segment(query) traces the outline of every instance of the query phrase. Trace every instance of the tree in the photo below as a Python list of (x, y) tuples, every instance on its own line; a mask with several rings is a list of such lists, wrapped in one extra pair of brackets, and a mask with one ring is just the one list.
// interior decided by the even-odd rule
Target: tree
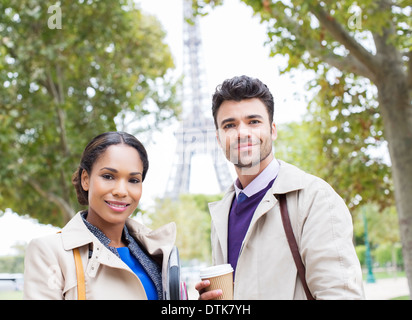
[[(276, 157), (294, 164), (307, 172), (325, 179), (342, 197), (353, 214), (359, 205), (365, 201), (376, 204), (383, 210), (394, 205), (392, 180), (390, 174), (390, 167), (383, 161), (375, 156), (369, 151), (368, 138), (363, 139), (359, 137), (367, 137), (370, 129), (359, 129), (346, 130), (346, 122), (339, 118), (344, 116), (340, 115), (331, 120), (327, 108), (323, 108), (326, 114), (312, 113), (308, 118), (299, 123), (294, 122), (278, 126), (278, 138), (275, 142)], [(357, 121), (361, 122), (363, 116), (359, 113)]]
[(354, 233), (360, 239), (364, 238), (365, 229), (364, 228), (363, 216), (364, 214), (367, 221), (368, 231), (368, 238), (376, 256), (375, 261), (381, 263), (384, 261), (384, 263), (391, 262), (394, 267), (398, 264), (402, 265), (402, 256), (400, 252), (398, 252), (400, 246), (400, 242), (398, 222), (396, 210), (394, 206), (388, 207), (383, 210), (374, 204), (365, 204), (359, 208), (359, 213), (355, 219), (359, 222), (355, 224)]
[(383, 127), (382, 118), (379, 113), (379, 109), (371, 89), (354, 75), (351, 80), (351, 86), (345, 83), (350, 80), (343, 75), (332, 79), (333, 83), (319, 77), (317, 84), (320, 88), (318, 93), (311, 102), (309, 106), (310, 116), (307, 121), (313, 131), (311, 137), (316, 139), (317, 144), (315, 148), (319, 155), (318, 164), (322, 169), (324, 178), (338, 189), (339, 194), (342, 194), (350, 208), (355, 209), (358, 204), (372, 203), (379, 204), (381, 210), (394, 205), (393, 192), (393, 182), (391, 176), (391, 167), (387, 160), (386, 143), (383, 134)]
[(51, 6), (52, 2), (27, 0), (0, 0), (0, 155), (1, 159), (0, 176), (0, 209), (10, 208), (21, 214), (29, 214), (42, 222), (62, 226), (70, 219), (78, 208), (74, 190), (71, 185), (71, 176), (77, 167), (83, 149), (91, 138), (105, 131), (116, 130), (115, 117), (131, 111), (139, 121), (142, 130), (175, 116), (179, 111), (175, 97), (176, 84), (168, 71), (175, 67), (168, 47), (164, 42), (165, 33), (156, 19), (142, 14), (133, 1), (63, 1)]
[(172, 221), (176, 222), (177, 228), (177, 233), (176, 246), (178, 247), (180, 256), (182, 260), (187, 260), (198, 259), (202, 261), (211, 261), (211, 249), (210, 236), (211, 220), (208, 208), (208, 203), (222, 199), (220, 195), (184, 194), (179, 196), (179, 201), (174, 201), (171, 199), (157, 199), (154, 207), (150, 209), (146, 212), (148, 218), (151, 220), (150, 227), (154, 229)]
[[(396, 204), (399, 220), (405, 265), (410, 289), (412, 289), (412, 196), (412, 107), (411, 103), (412, 81), (412, 56), (411, 13), (410, 0), (368, 0), (356, 2), (352, 0), (330, 1), (308, 0), (286, 1), (252, 0), (241, 0), (249, 5), (267, 26), (268, 42), (273, 55), (280, 54), (289, 57), (288, 65), (283, 72), (302, 67), (315, 70), (318, 79), (327, 79), (331, 72), (343, 76), (341, 80), (345, 87), (351, 87), (354, 80), (360, 77), (371, 86), (376, 88), (379, 113), (383, 123), (383, 133), (388, 145), (391, 162)], [(194, 7), (202, 14), (206, 13), (209, 5), (220, 5), (224, 0), (193, 0)]]

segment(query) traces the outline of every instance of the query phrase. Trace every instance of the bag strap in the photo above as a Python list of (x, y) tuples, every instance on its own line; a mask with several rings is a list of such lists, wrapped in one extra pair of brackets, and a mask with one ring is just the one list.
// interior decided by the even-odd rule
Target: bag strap
[(77, 279), (77, 286), (78, 300), (86, 300), (86, 293), (85, 282), (84, 271), (79, 249), (74, 247), (73, 252), (75, 262)]
[(289, 215), (287, 207), (286, 194), (279, 194), (279, 199), (281, 215), (284, 228), (287, 238), (289, 246), (293, 256), (294, 261), (296, 265), (299, 277), (302, 282), (305, 293), (308, 300), (315, 300), (312, 295), (307, 285), (305, 275), (306, 271), (301, 258), (296, 240), (292, 229)]
[[(77, 282), (78, 300), (86, 300), (85, 280), (84, 275), (84, 271), (79, 249), (74, 247), (73, 252), (75, 262), (76, 274), (77, 278)], [(58, 231), (57, 234), (61, 234), (61, 231)]]

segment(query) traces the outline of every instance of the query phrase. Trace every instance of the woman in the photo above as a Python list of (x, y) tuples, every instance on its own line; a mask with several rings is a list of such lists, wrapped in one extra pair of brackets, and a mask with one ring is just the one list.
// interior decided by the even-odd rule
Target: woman
[(154, 231), (129, 218), (137, 207), (142, 193), (142, 185), (148, 169), (147, 153), (143, 145), (132, 135), (121, 132), (108, 132), (95, 137), (84, 150), (78, 170), (74, 173), (72, 181), (77, 193), (78, 203), (89, 206), (87, 210), (77, 213), (67, 224), (60, 233), (32, 240), (27, 249), (25, 265), (24, 299), (78, 299), (76, 266), (74, 256), (78, 248), (84, 271), (86, 299), (162, 299), (164, 290), (163, 285), (166, 281), (168, 259), (176, 238), (176, 228), (174, 223), (170, 223)]

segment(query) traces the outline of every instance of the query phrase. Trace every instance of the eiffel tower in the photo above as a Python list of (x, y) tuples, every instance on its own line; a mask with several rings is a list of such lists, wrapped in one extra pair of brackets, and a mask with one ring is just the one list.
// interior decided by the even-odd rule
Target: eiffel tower
[(175, 134), (177, 141), (176, 151), (171, 173), (166, 187), (165, 196), (176, 200), (180, 194), (189, 193), (191, 171), (192, 167), (191, 165), (193, 156), (197, 154), (206, 154), (211, 156), (214, 169), (221, 193), (233, 182), (226, 159), (216, 140), (216, 131), (210, 109), (207, 117), (205, 114), (204, 106), (211, 106), (211, 99), (205, 92), (205, 73), (202, 67), (200, 55), (202, 47), (198, 18), (193, 15), (192, 4), (192, 0), (183, 0), (184, 21), (183, 26), (183, 71), (184, 75), (183, 88), (183, 119), (180, 124), (179, 128)]

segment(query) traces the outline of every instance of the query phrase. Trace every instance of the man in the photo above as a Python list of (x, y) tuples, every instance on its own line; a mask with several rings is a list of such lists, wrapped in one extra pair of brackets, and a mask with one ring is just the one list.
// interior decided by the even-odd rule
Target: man
[[(213, 98), (212, 110), (217, 131), (217, 138), (226, 156), (234, 165), (238, 178), (224, 196), (222, 200), (209, 205), (212, 219), (211, 242), (213, 265), (230, 263), (234, 270), (234, 299), (307, 299), (295, 264), (282, 222), (278, 195), (286, 194), (287, 206), (293, 231), (302, 261), (306, 269), (306, 283), (314, 299), (363, 299), (363, 293), (361, 268), (352, 243), (352, 234), (353, 230), (351, 216), (343, 200), (326, 182), (274, 157), (271, 145), (277, 137), (277, 130), (273, 120), (274, 104), (272, 95), (266, 86), (260, 80), (243, 76), (226, 80), (217, 88)], [(209, 284), (208, 280), (197, 283), (196, 287), (200, 295), (199, 299), (211, 299), (221, 295), (221, 290), (204, 292)]]

